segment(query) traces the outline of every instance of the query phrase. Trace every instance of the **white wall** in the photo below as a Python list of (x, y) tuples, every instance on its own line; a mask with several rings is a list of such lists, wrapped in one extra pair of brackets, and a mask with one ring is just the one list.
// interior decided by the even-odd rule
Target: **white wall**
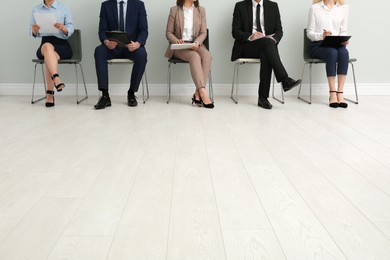
[[(377, 90), (387, 90), (390, 86), (388, 61), (390, 57), (390, 49), (384, 46), (390, 39), (384, 24), (383, 20), (387, 20), (387, 11), (390, 7), (390, 2), (382, 0), (376, 1), (375, 5), (366, 1), (350, 1), (350, 19), (349, 26), (352, 37), (349, 48), (351, 57), (357, 57), (356, 69), (357, 77), (360, 87), (374, 89), (380, 94), (389, 92)], [(15, 1), (3, 1), (0, 13), (0, 20), (2, 25), (0, 47), (1, 52), (0, 67), (0, 94), (13, 94), (13, 89), (22, 88), (31, 88), (33, 73), (33, 65), (30, 59), (35, 57), (36, 50), (39, 45), (39, 40), (34, 39), (28, 35), (28, 30), (31, 8), (40, 1), (29, 1), (17, 6)], [(233, 40), (231, 33), (231, 25), (233, 9), (236, 0), (218, 1), (214, 0), (201, 0), (200, 3), (206, 8), (208, 25), (210, 32), (210, 47), (213, 57), (213, 81), (220, 93), (227, 94), (232, 78), (233, 67), (230, 61), (230, 57)], [(165, 38), (165, 26), (170, 6), (174, 5), (177, 0), (159, 1), (145, 0), (149, 24), (149, 38), (146, 46), (149, 57), (147, 70), (151, 93), (161, 93), (157, 89), (165, 88), (167, 69), (167, 62), (163, 55), (167, 46), (167, 42)], [(302, 0), (296, 1), (278, 1), (284, 30), (284, 36), (279, 46), (282, 60), (291, 77), (300, 78), (303, 64), (302, 53), (302, 31), (306, 24), (308, 10), (311, 4), (311, 0)], [(96, 79), (93, 55), (95, 47), (99, 44), (97, 34), (99, 10), (101, 1), (87, 0), (61, 0), (70, 7), (76, 28), (80, 28), (82, 32), (83, 50), (83, 65), (88, 87), (92, 90), (96, 90)], [(111, 72), (110, 83), (115, 84), (128, 83), (128, 68), (121, 66), (116, 66)], [(192, 85), (187, 65), (175, 66), (174, 82), (184, 84)], [(247, 68), (243, 73), (241, 78), (243, 83), (251, 83), (255, 90), (258, 79), (258, 67)], [(314, 82), (318, 84), (326, 84), (325, 71), (323, 66), (315, 66), (314, 70), (315, 74)], [(73, 71), (67, 66), (63, 66), (60, 71), (65, 81), (73, 82)]]

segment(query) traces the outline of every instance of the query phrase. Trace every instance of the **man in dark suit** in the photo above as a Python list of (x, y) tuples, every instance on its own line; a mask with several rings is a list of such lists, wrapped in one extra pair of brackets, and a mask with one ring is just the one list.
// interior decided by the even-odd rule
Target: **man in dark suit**
[(260, 69), (260, 77), (258, 102), (258, 106), (268, 109), (272, 108), (272, 104), (268, 101), (272, 72), (273, 69), (278, 82), (282, 82), (283, 90), (287, 91), (301, 83), (301, 80), (294, 80), (289, 77), (281, 61), (278, 51), (277, 46), (283, 35), (282, 27), (279, 10), (277, 3), (267, 0), (245, 0), (240, 2), (236, 3), (233, 16), (232, 29), (232, 35), (235, 40), (232, 52), (231, 60), (233, 61), (239, 58), (260, 58), (261, 62)]
[[(147, 61), (147, 54), (144, 46), (148, 35), (148, 27), (145, 7), (143, 2), (139, 0), (107, 0), (101, 4), (99, 27), (99, 37), (102, 44), (95, 49), (95, 63), (99, 90), (102, 91), (102, 95), (94, 109), (103, 109), (106, 107), (111, 106), (111, 102), (108, 91), (108, 69), (107, 60), (117, 58), (124, 58), (131, 59), (134, 63), (130, 81), (130, 87), (128, 91), (128, 105), (133, 107), (138, 105), (135, 94), (138, 90), (142, 77), (144, 73)], [(107, 31), (119, 31), (117, 30), (126, 32), (130, 42), (122, 47), (115, 41), (109, 40), (107, 36)]]

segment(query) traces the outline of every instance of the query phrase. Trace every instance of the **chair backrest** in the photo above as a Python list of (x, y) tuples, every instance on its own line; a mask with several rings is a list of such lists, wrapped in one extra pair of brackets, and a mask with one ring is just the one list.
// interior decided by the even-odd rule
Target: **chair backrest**
[(72, 49), (73, 53), (72, 60), (76, 60), (81, 61), (82, 59), (82, 52), (81, 37), (81, 33), (79, 29), (75, 29), (73, 34), (69, 37), (68, 41)]
[(304, 43), (303, 50), (303, 56), (304, 60), (306, 60), (311, 59), (310, 55), (311, 41), (307, 36), (307, 29), (304, 29), (303, 34), (304, 32), (303, 38), (304, 36), (303, 45)]
[(203, 43), (208, 51), (209, 49), (209, 29), (207, 29), (207, 35)]

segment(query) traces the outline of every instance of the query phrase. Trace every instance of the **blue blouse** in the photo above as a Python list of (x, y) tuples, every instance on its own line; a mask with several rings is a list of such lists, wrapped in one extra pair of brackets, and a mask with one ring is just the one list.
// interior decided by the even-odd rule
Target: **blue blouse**
[(49, 8), (45, 5), (43, 0), (42, 1), (42, 3), (33, 7), (30, 22), (30, 35), (33, 36), (32, 31), (32, 25), (37, 23), (36, 22), (34, 17), (34, 13), (55, 13), (55, 14), (57, 21), (63, 24), (67, 27), (68, 33), (66, 36), (63, 32), (59, 31), (58, 33), (38, 33), (36, 37), (50, 36), (54, 36), (61, 39), (67, 39), (73, 34), (74, 30), (72, 17), (70, 11), (68, 7), (60, 3), (56, 0), (54, 2)]

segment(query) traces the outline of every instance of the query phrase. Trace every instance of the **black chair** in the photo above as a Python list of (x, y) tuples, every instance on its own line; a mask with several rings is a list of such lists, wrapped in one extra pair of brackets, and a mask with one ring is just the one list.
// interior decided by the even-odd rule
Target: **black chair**
[[(309, 90), (309, 100), (306, 99), (301, 96), (302, 82), (304, 81), (301, 82), (298, 93), (298, 99), (299, 99), (309, 104), (313, 103), (312, 102), (312, 65), (315, 64), (323, 64), (327, 63), (324, 60), (320, 59), (315, 59), (310, 57), (311, 40), (307, 37), (306, 29), (304, 29), (303, 34), (304, 32), (303, 39), (304, 37), (303, 46), (303, 56), (305, 63), (303, 68), (302, 75), (301, 79), (303, 80), (306, 65), (309, 65), (309, 83), (310, 81)], [(354, 66), (353, 62), (355, 62), (358, 60), (355, 58), (351, 58), (350, 57), (349, 62), (351, 65), (352, 70), (353, 74), (354, 87), (355, 91), (355, 100), (353, 100), (346, 98), (344, 99), (357, 104), (358, 104), (358, 97), (356, 81), (355, 74)]]
[[(63, 59), (59, 60), (58, 64), (69, 64), (75, 66), (76, 90), (76, 100), (77, 104), (78, 104), (87, 99), (88, 95), (85, 80), (83, 71), (81, 63), (82, 59), (82, 53), (81, 34), (80, 30), (76, 29), (75, 28), (74, 32), (68, 40), (71, 46), (73, 53), (72, 59)], [(35, 63), (34, 76), (32, 91), (32, 96), (31, 103), (33, 104), (37, 102), (46, 98), (46, 96), (34, 100), (34, 95), (36, 79), (36, 75), (37, 65), (39, 64), (41, 65), (43, 80), (43, 86), (46, 93), (46, 84), (45, 75), (44, 60), (38, 59), (33, 59), (32, 62)], [(84, 86), (85, 94), (84, 98), (79, 99), (79, 83), (77, 65), (79, 65), (82, 78)]]
[[(167, 104), (169, 103), (171, 95), (171, 65), (174, 64), (185, 64), (189, 62), (176, 58), (170, 58), (168, 61), (168, 86), (167, 93), (168, 91), (167, 98)], [(209, 95), (211, 100), (215, 99), (214, 98), (212, 83), (212, 78), (211, 69), (209, 72), (208, 78), (209, 76)], [(208, 51), (209, 49), (209, 31), (207, 28), (207, 36), (203, 43), (207, 49)]]

